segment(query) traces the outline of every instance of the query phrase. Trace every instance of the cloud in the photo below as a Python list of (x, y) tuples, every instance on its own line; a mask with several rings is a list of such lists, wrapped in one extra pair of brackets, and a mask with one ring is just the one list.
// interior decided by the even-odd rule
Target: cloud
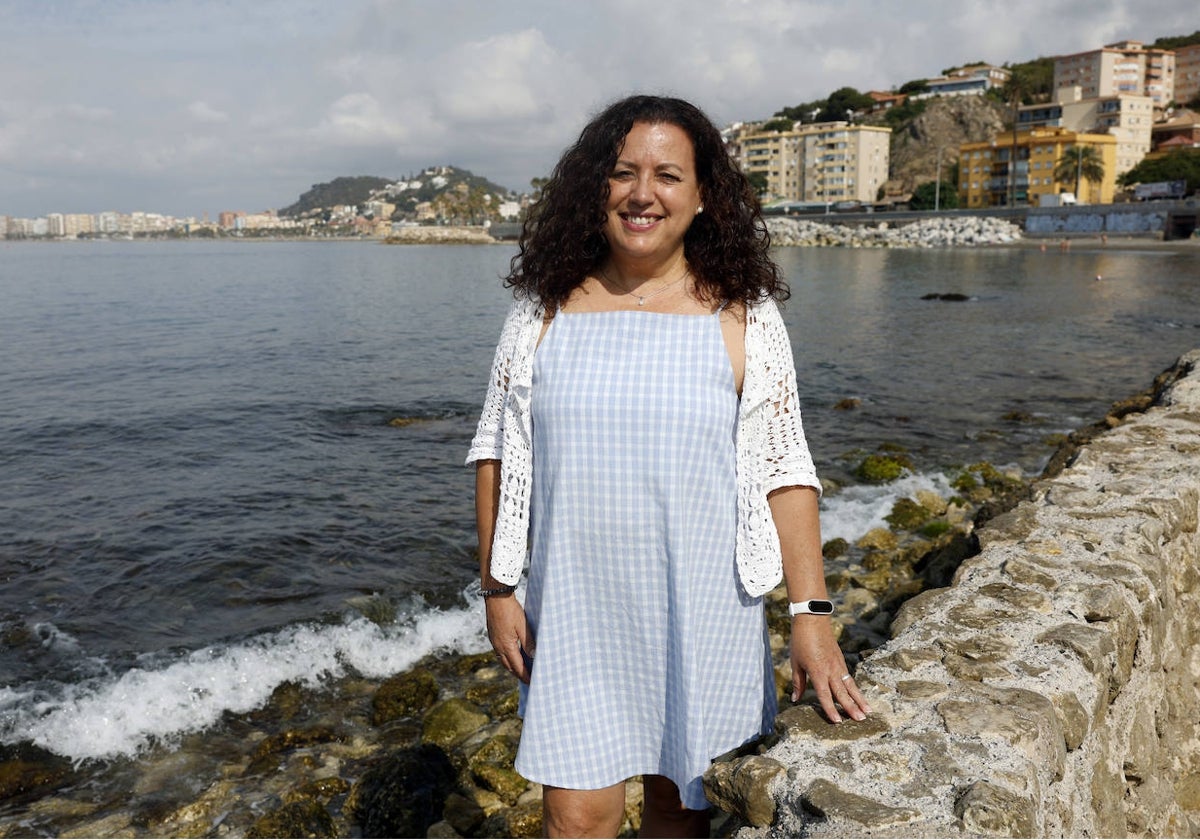
[(197, 100), (189, 104), (186, 109), (187, 113), (192, 120), (199, 123), (227, 123), (229, 120), (229, 115), (212, 107), (204, 101)]
[(274, 0), (216, 5), (185, 0), (59, 0), (54, 3), (0, 3), (0, 213), (27, 215), (117, 206), (183, 214), (228, 207), (258, 209), (288, 203), (312, 183), (349, 173), (400, 176), (438, 162), (463, 166), (513, 188), (547, 172), (590, 115), (610, 100), (634, 91), (671, 93), (693, 100), (719, 123), (767, 117), (782, 107), (823, 97), (836, 88), (887, 89), (968, 61), (1014, 62), (1089, 49), (1117, 40), (1189, 33), (1197, 28), (1194, 0), (1158, 0), (1150, 16), (1140, 0), (837, 0), (595, 0), (584, 5), (551, 0), (414, 2), (410, 0)]

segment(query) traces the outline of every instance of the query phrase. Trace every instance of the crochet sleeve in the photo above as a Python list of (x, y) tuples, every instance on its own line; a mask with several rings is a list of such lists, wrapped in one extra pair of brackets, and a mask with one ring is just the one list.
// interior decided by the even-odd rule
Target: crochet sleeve
[(759, 320), (761, 343), (757, 350), (762, 353), (765, 421), (761, 480), (765, 492), (788, 486), (810, 486), (820, 491), (821, 487), (803, 429), (792, 347), (781, 314), (772, 301), (756, 308), (753, 317)]
[(514, 301), (508, 312), (495, 353), (483, 407), (476, 431), (466, 459), (468, 465), (480, 460), (501, 459), (503, 450), (504, 405), (508, 395), (512, 368), (523, 330), (522, 305)]

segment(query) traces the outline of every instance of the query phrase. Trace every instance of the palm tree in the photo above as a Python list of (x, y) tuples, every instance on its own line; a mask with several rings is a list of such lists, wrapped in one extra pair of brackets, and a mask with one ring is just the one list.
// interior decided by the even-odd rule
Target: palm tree
[(1076, 143), (1065, 148), (1054, 169), (1053, 178), (1060, 183), (1074, 181), (1076, 198), (1078, 198), (1081, 179), (1095, 184), (1104, 180), (1104, 165), (1099, 150), (1094, 146)]

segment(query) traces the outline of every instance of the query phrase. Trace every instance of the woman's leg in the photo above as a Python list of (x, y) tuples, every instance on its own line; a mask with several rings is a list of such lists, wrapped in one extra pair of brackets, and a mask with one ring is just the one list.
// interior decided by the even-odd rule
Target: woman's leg
[(644, 802), (640, 836), (650, 838), (704, 838), (709, 836), (710, 823), (707, 809), (703, 810), (686, 809), (681, 802), (678, 787), (668, 777), (646, 774), (643, 778)]
[(604, 837), (615, 838), (624, 819), (625, 783), (621, 782), (606, 788), (594, 790), (579, 790), (546, 786), (543, 790), (543, 829), (546, 837), (576, 837), (581, 838)]

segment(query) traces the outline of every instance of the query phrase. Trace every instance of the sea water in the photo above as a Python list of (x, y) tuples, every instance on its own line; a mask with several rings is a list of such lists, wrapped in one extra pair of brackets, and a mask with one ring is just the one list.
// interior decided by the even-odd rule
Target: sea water
[[(437, 651), (485, 649), (475, 581), (473, 478), (463, 461), (484, 392), (494, 346), (511, 295), (500, 284), (513, 253), (512, 246), (386, 246), (372, 242), (220, 242), (0, 243), (0, 742), (30, 741), (73, 759), (122, 757), (212, 725), (223, 713), (253, 710), (286, 680), (312, 685), (344, 674), (385, 677)], [(783, 312), (794, 343), (806, 431), (821, 474), (838, 486), (822, 500), (823, 537), (851, 540), (880, 525), (896, 499), (925, 488), (946, 496), (961, 465), (983, 460), (1032, 475), (1052, 453), (1054, 437), (1101, 416), (1108, 404), (1142, 389), (1180, 354), (1200, 344), (1200, 257), (1194, 248), (1125, 250), (1112, 246), (1064, 253), (1027, 248), (923, 251), (780, 249), (774, 252), (794, 291)], [(853, 476), (857, 461), (884, 442), (906, 447), (915, 470), (888, 486), (864, 485)], [(966, 301), (926, 301), (930, 293), (964, 294)]]

